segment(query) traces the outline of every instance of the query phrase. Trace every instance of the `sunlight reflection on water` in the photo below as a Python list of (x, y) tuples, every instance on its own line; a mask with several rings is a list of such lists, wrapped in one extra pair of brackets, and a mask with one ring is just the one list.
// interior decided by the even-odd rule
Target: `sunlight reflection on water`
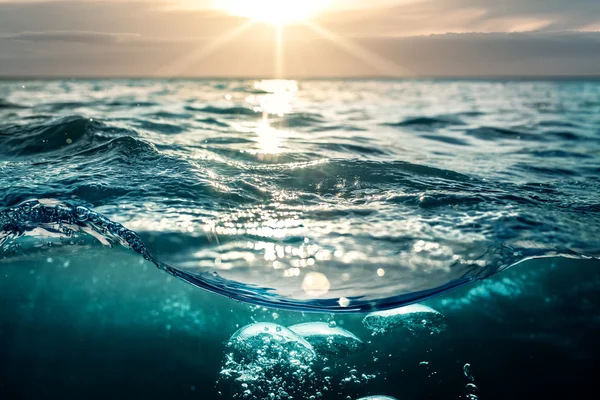
[(272, 158), (267, 155), (274, 155), (282, 152), (282, 143), (287, 134), (285, 130), (278, 129), (273, 127), (270, 120), (271, 116), (282, 117), (291, 113), (294, 99), (299, 89), (297, 81), (276, 79), (258, 81), (253, 84), (253, 88), (258, 94), (252, 94), (246, 97), (246, 102), (252, 106), (254, 111), (261, 112), (263, 116), (261, 121), (257, 126), (255, 131), (257, 135), (256, 141), (259, 146), (258, 152), (260, 160), (268, 161)]

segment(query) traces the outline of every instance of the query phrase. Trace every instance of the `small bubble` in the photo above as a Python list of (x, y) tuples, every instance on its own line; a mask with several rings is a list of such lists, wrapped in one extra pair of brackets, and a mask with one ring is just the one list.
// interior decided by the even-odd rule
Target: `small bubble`
[(471, 365), (468, 363), (466, 363), (463, 368), (464, 375), (472, 382), (474, 381), (474, 377), (473, 377), (471, 369)]
[(86, 208), (79, 206), (75, 209), (75, 212), (76, 216), (79, 221), (84, 221), (88, 219), (90, 212)]
[(328, 325), (330, 328), (334, 328), (338, 326), (337, 325), (335, 321), (333, 320), (329, 322)]
[(67, 144), (72, 144), (73, 142), (74, 141), (70, 138), (67, 138), (66, 141)]
[(471, 383), (468, 383), (465, 387), (466, 391), (470, 393), (477, 393), (478, 389), (478, 388), (475, 384)]

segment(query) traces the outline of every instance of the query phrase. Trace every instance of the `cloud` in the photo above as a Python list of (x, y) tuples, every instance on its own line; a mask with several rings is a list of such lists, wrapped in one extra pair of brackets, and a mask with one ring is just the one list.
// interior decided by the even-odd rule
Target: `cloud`
[(149, 38), (170, 39), (192, 37), (217, 37), (239, 25), (241, 19), (207, 9), (187, 9), (173, 8), (174, 2), (165, 0), (146, 1), (134, 0), (113, 1), (101, 0), (76, 1), (70, 0), (52, 1), (24, 2), (19, 1), (4, 3), (0, 3), (0, 33), (13, 34), (23, 32), (80, 31), (103, 32), (134, 32)]
[[(600, 26), (600, 0), (409, 0), (354, 0), (350, 9), (347, 0), (337, 0), (346, 7), (334, 9), (314, 21), (335, 34), (330, 37), (352, 45), (343, 48), (303, 27), (285, 27), (285, 72), (291, 76), (372, 76), (409, 74), (419, 76), (571, 75), (600, 75), (600, 40), (596, 32), (563, 33), (569, 30), (583, 29), (590, 31)], [(243, 24), (243, 19), (200, 7), (206, 0), (86, 0), (8, 1), (0, 0), (0, 75), (105, 76), (153, 76), (161, 73), (185, 76), (273, 76), (275, 49), (273, 27), (259, 24), (228, 43), (218, 41)], [(485, 34), (429, 35), (469, 31), (489, 32)], [(178, 2), (195, 4), (191, 10), (172, 6)], [(512, 33), (533, 30), (537, 33)]]
[[(585, 32), (537, 33), (450, 34), (408, 37), (355, 37), (350, 39), (352, 46), (340, 47), (332, 41), (314, 36), (307, 39), (300, 34), (285, 39), (283, 64), (285, 76), (302, 78), (319, 77), (367, 77), (384, 76), (417, 77), (580, 76), (600, 76), (600, 33)], [(213, 43), (212, 39), (147, 41), (143, 39), (131, 41), (125, 46), (106, 45), (90, 46), (75, 46), (68, 42), (19, 42), (11, 40), (0, 41), (0, 76), (124, 76), (241, 77), (271, 77), (276, 74), (273, 41), (253, 40), (250, 32), (209, 52), (201, 51)], [(398, 68), (390, 69), (375, 60), (384, 60)], [(365, 52), (347, 51), (359, 48)]]
[(138, 39), (141, 35), (128, 33), (107, 33), (99, 32), (77, 31), (47, 31), (45, 32), (24, 32), (1, 37), (2, 39), (17, 40), (35, 42), (68, 42), (90, 44), (115, 44)]
[[(404, 36), (420, 34), (479, 31), (483, 32), (504, 31), (551, 30), (576, 30), (600, 25), (600, 0), (369, 0), (338, 0), (333, 2), (337, 7), (318, 18), (319, 22), (338, 33), (346, 35), (383, 36)], [(209, 8), (211, 0), (123, 0), (119, 1), (95, 0), (64, 0), (28, 1), (20, 0), (0, 1), (0, 32), (8, 33), (67, 30), (73, 31), (116, 32), (137, 32), (144, 36), (166, 39), (190, 37), (218, 37), (233, 29), (240, 23), (240, 19)], [(188, 5), (183, 8), (176, 5)]]
[(350, 35), (381, 36), (404, 36), (422, 34), (456, 32), (506, 32), (542, 30), (551, 31), (577, 30), (592, 26), (600, 25), (600, 1), (596, 0), (417, 0), (406, 2), (399, 1), (378, 7), (342, 11), (321, 17), (321, 22), (337, 32)]
[(489, 21), (499, 19), (515, 18), (545, 20), (550, 22), (544, 29), (578, 29), (590, 24), (600, 21), (600, 1), (596, 0), (504, 0), (500, 1), (494, 0), (434, 0), (444, 10), (471, 8), (477, 8), (485, 10), (485, 14), (482, 18)]

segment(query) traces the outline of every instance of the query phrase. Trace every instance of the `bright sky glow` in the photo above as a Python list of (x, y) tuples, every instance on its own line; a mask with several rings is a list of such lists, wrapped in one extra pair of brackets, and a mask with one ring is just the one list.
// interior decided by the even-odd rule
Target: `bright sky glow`
[(330, 2), (327, 0), (291, 0), (287, 1), (281, 0), (222, 0), (220, 1), (214, 1), (217, 7), (231, 14), (248, 18), (254, 21), (271, 23), (278, 25), (282, 25), (309, 20), (313, 16), (328, 7)]

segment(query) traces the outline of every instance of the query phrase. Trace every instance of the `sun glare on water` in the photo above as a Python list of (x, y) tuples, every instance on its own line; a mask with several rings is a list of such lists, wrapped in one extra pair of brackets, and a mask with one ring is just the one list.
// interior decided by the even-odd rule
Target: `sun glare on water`
[(217, 7), (231, 14), (248, 18), (254, 21), (271, 23), (278, 25), (282, 25), (309, 20), (312, 16), (326, 8), (328, 1), (326, 0), (257, 0), (224, 0), (216, 2)]

